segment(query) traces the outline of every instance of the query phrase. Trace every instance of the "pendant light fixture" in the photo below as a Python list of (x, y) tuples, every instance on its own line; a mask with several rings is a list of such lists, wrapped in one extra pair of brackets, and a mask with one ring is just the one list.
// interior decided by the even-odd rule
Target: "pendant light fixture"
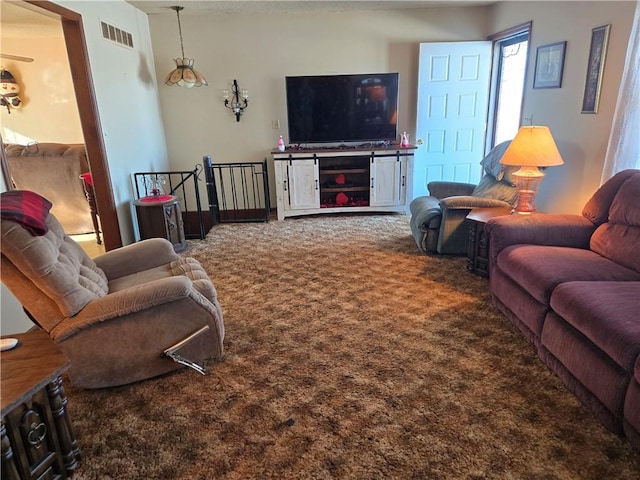
[(181, 28), (179, 12), (184, 9), (184, 7), (178, 6), (173, 6), (172, 9), (176, 11), (177, 17), (182, 58), (175, 58), (176, 68), (169, 73), (165, 81), (165, 84), (170, 86), (175, 84), (189, 88), (196, 86), (209, 85), (202, 74), (193, 68), (194, 59), (189, 58), (185, 58), (184, 52), (182, 32)]

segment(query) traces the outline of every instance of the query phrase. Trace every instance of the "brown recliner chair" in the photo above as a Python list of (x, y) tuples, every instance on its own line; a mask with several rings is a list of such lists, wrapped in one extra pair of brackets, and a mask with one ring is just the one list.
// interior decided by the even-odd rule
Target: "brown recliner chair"
[(223, 352), (224, 323), (215, 288), (205, 271), (195, 259), (178, 257), (169, 241), (159, 238), (146, 240), (108, 252), (92, 260), (65, 232), (55, 217), (50, 214), (46, 217), (46, 233), (40, 236), (33, 234), (16, 221), (2, 218), (1, 223), (2, 281), (18, 299), (34, 321), (46, 331), (70, 360), (69, 376), (73, 385), (84, 388), (98, 388), (127, 384), (170, 372), (184, 365), (189, 365), (204, 374), (204, 369), (196, 363), (209, 358), (221, 359)]

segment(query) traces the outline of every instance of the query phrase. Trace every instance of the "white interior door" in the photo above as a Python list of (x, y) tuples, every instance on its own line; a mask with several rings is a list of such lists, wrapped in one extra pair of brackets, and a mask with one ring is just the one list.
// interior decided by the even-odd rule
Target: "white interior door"
[(438, 180), (477, 183), (482, 175), (479, 162), (483, 159), (489, 91), (492, 42), (488, 41), (425, 43), (420, 45), (418, 93), (418, 115), (416, 123), (416, 137), (425, 141), (417, 150), (414, 157), (413, 198), (427, 194), (427, 183)]

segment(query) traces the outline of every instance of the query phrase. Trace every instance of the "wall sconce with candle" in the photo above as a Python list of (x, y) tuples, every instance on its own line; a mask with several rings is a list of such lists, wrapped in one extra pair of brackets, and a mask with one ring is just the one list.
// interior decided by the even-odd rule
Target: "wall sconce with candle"
[(248, 107), (248, 90), (245, 89), (241, 90), (238, 85), (237, 80), (233, 79), (233, 84), (230, 91), (226, 89), (223, 92), (224, 106), (232, 110), (232, 111), (236, 117), (236, 121), (239, 122), (244, 109)]
[(517, 204), (512, 213), (525, 214), (530, 214), (536, 211), (535, 202), (535, 197), (540, 184), (545, 174), (538, 167), (560, 166), (564, 163), (549, 128), (545, 126), (525, 126), (520, 128), (516, 136), (508, 147), (500, 161), (504, 165), (521, 167), (513, 174), (518, 192), (518, 199)]

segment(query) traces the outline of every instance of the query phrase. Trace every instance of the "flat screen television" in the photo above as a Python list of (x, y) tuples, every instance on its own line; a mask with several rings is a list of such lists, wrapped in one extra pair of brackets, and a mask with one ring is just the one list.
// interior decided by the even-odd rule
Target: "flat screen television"
[(289, 143), (295, 144), (318, 143), (373, 142), (395, 141), (397, 136), (398, 73), (380, 73), (376, 74), (356, 74), (309, 76), (286, 76), (286, 93), (289, 134)]

